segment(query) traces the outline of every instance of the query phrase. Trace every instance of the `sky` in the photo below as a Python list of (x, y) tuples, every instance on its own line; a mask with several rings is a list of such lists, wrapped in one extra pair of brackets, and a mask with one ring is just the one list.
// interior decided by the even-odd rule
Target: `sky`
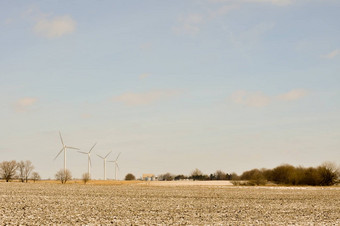
[[(55, 158), (62, 146), (59, 136), (59, 130), (66, 145), (76, 147), (86, 152), (97, 142), (92, 153), (92, 178), (103, 179), (103, 161), (96, 154), (104, 156), (112, 150), (107, 160), (114, 160), (120, 152), (118, 179), (130, 172), (139, 177), (144, 173), (162, 174), (167, 172), (188, 175), (196, 168), (207, 174), (220, 170), (239, 173), (255, 168), (272, 168), (285, 163), (297, 166), (317, 166), (326, 161), (340, 162), (340, 0), (184, 0), (162, 1), (153, 0), (109, 1), (28, 1), (0, 1), (0, 161), (17, 160), (30, 160), (43, 178), (54, 178), (55, 173), (63, 167), (63, 154)], [(67, 167), (75, 178), (80, 178), (87, 169), (87, 156), (68, 149), (67, 154)], [(107, 178), (114, 179), (114, 164), (107, 163)]]

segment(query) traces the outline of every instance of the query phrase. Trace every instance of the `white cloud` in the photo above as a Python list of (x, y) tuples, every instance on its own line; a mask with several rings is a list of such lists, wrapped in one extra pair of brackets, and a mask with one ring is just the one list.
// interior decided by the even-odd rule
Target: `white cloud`
[(265, 95), (261, 92), (257, 92), (251, 93), (248, 92), (243, 90), (241, 90), (234, 92), (232, 95), (232, 101), (235, 103), (252, 107), (262, 107), (267, 105), (270, 103), (271, 99), (270, 97)]
[(231, 99), (234, 103), (251, 107), (263, 107), (268, 105), (272, 103), (274, 103), (286, 101), (294, 101), (302, 98), (308, 94), (307, 90), (301, 89), (295, 89), (285, 93), (276, 96), (272, 96), (266, 95), (262, 92), (261, 91), (255, 92), (248, 92), (244, 90), (240, 90), (236, 91), (231, 95)]
[(139, 79), (143, 79), (147, 78), (151, 76), (152, 75), (148, 73), (144, 73), (140, 75), (139, 78)]
[(65, 16), (56, 17), (52, 19), (48, 19), (44, 18), (38, 20), (38, 21), (34, 27), (34, 31), (39, 35), (44, 36), (42, 37), (53, 38), (60, 37), (71, 33), (75, 30), (76, 24), (76, 22), (69, 16), (65, 15)]
[(340, 49), (337, 49), (327, 54), (321, 56), (321, 57), (329, 59), (335, 58), (336, 56), (340, 54)]
[(179, 91), (173, 90), (154, 90), (152, 91), (144, 92), (140, 93), (136, 93), (128, 92), (118, 96), (114, 97), (113, 100), (115, 102), (120, 102), (126, 105), (130, 106), (147, 105), (163, 100), (168, 99), (175, 96), (179, 94)]
[(30, 107), (36, 103), (38, 99), (36, 98), (28, 97), (26, 97), (18, 100), (14, 103), (14, 107), (16, 111), (25, 111), (29, 109)]
[(302, 89), (294, 89), (296, 90), (292, 90), (286, 93), (279, 95), (278, 98), (279, 99), (283, 101), (292, 101), (300, 99), (305, 96), (306, 96), (308, 92), (306, 90)]
[(190, 14), (184, 17), (181, 17), (178, 19), (179, 25), (175, 27), (173, 27), (173, 31), (178, 34), (195, 34), (199, 32), (200, 30), (200, 25), (204, 22), (203, 17), (201, 14)]

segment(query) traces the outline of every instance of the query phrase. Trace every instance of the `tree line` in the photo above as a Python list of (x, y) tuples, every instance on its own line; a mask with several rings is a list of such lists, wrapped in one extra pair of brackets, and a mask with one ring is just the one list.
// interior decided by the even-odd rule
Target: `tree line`
[[(184, 175), (182, 174), (176, 175), (169, 173), (162, 174), (158, 176), (158, 180), (162, 181), (183, 180), (231, 180), (234, 185), (264, 185), (270, 183), (286, 185), (300, 185), (323, 186), (330, 186), (340, 182), (340, 168), (334, 163), (330, 162), (326, 162), (316, 167), (304, 167), (300, 166), (296, 167), (288, 164), (284, 164), (271, 169), (257, 169), (257, 168), (243, 172), (240, 176), (235, 173), (226, 173), (221, 170), (217, 170), (217, 171), (208, 175), (203, 173), (198, 169), (193, 170), (190, 175)], [(0, 178), (8, 182), (15, 179), (27, 183), (29, 179), (33, 180), (34, 182), (41, 179), (39, 173), (33, 172), (34, 168), (32, 162), (28, 160), (18, 162), (13, 160), (11, 161), (4, 161), (0, 163)], [(65, 171), (61, 169), (56, 173), (55, 178), (63, 183), (65, 183), (73, 178), (69, 170)], [(85, 183), (90, 180), (88, 173), (84, 173), (82, 179)], [(125, 180), (133, 180), (137, 179), (130, 173), (126, 175)]]
[(304, 167), (300, 166), (296, 167), (286, 164), (281, 165), (272, 169), (254, 169), (244, 172), (240, 175), (233, 173), (228, 174), (220, 170), (218, 170), (210, 175), (204, 174), (198, 169), (193, 170), (190, 175), (186, 176), (181, 174), (180, 175), (176, 175), (169, 173), (162, 174), (158, 176), (158, 180), (165, 181), (190, 179), (191, 180), (232, 180), (232, 183), (236, 185), (264, 185), (270, 183), (285, 185), (301, 185), (324, 186), (329, 186), (338, 183), (340, 178), (340, 170), (335, 163), (326, 162), (317, 167)]
[(257, 185), (261, 185), (265, 184), (269, 181), (276, 184), (291, 185), (301, 185), (324, 186), (328, 186), (333, 185), (339, 182), (340, 174), (340, 170), (335, 164), (330, 162), (327, 162), (317, 167), (304, 167), (300, 166), (296, 167), (288, 164), (281, 165), (272, 169), (254, 169), (244, 172), (240, 177), (241, 180), (247, 180), (249, 184)]
[(27, 160), (18, 162), (14, 160), (10, 161), (4, 161), (0, 163), (0, 177), (6, 181), (7, 182), (12, 181), (10, 180), (17, 179), (21, 181), (21, 182), (25, 182), (27, 183), (29, 179), (33, 180), (34, 182), (41, 179), (39, 173), (35, 172), (33, 172), (34, 168), (34, 167), (31, 161)]

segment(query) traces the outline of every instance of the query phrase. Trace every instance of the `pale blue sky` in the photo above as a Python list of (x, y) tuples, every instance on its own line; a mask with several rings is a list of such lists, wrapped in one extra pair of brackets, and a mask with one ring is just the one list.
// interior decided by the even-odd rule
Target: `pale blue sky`
[[(132, 171), (137, 177), (144, 173), (158, 174), (167, 172), (188, 174), (197, 167), (205, 173), (211, 173), (219, 169), (229, 173), (264, 167), (271, 168), (283, 163), (315, 167), (325, 161), (333, 161), (340, 164), (340, 0), (214, 0), (154, 1), (0, 1), (0, 125), (0, 160), (31, 160), (40, 174), (45, 178), (52, 178), (57, 170), (63, 167), (63, 158), (53, 159), (61, 148), (58, 131), (62, 132), (65, 142), (86, 151), (97, 141), (95, 153), (103, 155), (112, 150), (111, 160), (121, 151), (119, 178)], [(76, 178), (87, 170), (87, 160), (84, 156), (69, 150), (67, 166)], [(103, 178), (102, 160), (93, 154), (93, 177)], [(113, 165), (108, 165), (108, 177), (113, 178)]]

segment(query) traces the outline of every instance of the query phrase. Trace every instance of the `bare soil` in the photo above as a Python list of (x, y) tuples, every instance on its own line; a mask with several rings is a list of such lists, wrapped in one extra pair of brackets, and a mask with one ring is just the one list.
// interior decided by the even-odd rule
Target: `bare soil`
[(45, 183), (12, 183), (0, 183), (0, 225), (45, 225), (49, 224), (60, 225), (105, 225), (109, 224), (124, 225), (130, 224), (145, 225), (177, 225), (181, 224), (200, 225), (324, 225), (340, 225), (340, 187), (334, 187), (238, 187), (226, 185), (193, 185), (169, 186), (150, 183), (136, 183), (113, 185), (88, 184), (84, 185), (76, 183), (65, 184)]

